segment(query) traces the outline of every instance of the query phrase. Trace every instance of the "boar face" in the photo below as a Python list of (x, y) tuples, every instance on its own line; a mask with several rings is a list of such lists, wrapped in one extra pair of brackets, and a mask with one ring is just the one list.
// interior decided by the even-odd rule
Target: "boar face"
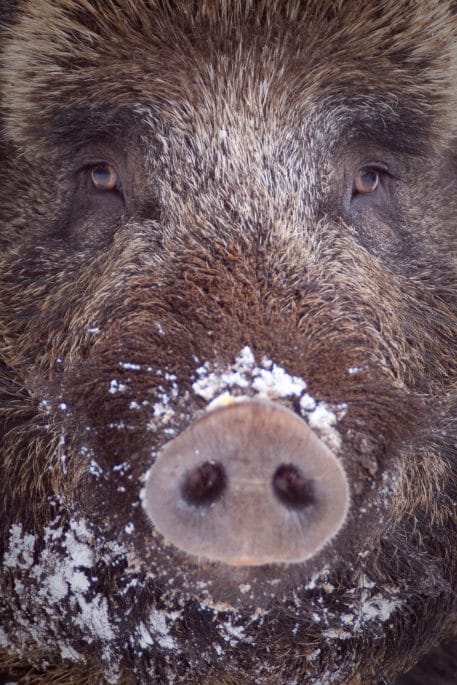
[(16, 674), (33, 667), (36, 682), (189, 683), (391, 683), (437, 641), (451, 635), (455, 625), (456, 463), (456, 289), (455, 244), (456, 23), (447, 2), (348, 2), (194, 3), (166, 1), (24, 0), (4, 11), (1, 68), (2, 163), (0, 173), (0, 367), (2, 546), (0, 643), (3, 663)]

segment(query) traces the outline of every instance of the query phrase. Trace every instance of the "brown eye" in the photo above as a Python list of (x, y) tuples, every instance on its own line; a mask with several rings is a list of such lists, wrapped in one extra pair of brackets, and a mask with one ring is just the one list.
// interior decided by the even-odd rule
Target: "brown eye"
[(355, 190), (357, 193), (361, 193), (365, 194), (374, 192), (378, 186), (379, 182), (379, 173), (375, 169), (367, 168), (361, 168), (355, 176), (354, 183)]
[(94, 166), (91, 171), (91, 180), (96, 190), (105, 191), (110, 191), (118, 189), (120, 185), (119, 175), (114, 166), (105, 163)]

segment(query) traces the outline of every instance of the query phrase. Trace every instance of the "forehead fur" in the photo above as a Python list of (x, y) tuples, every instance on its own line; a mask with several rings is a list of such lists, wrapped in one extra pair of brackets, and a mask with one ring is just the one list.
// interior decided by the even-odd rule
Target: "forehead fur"
[(202, 108), (217, 95), (219, 106), (234, 99), (258, 107), (278, 110), (305, 109), (323, 98), (375, 100), (380, 94), (392, 110), (406, 106), (409, 114), (427, 123), (439, 138), (452, 135), (456, 127), (457, 23), (452, 14), (451, 3), (441, 0), (368, 0), (362, 4), (346, 0), (269, 0), (211, 0), (199, 2), (176, 0), (22, 0), (16, 23), (5, 42), (0, 80), (7, 135), (20, 144), (27, 144), (32, 130), (43, 129), (54, 113), (76, 106), (89, 108), (104, 105), (154, 104), (183, 111), (191, 105)]

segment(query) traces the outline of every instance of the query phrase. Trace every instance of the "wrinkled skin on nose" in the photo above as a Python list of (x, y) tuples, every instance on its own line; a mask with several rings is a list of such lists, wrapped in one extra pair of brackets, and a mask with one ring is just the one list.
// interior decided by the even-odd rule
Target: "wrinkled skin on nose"
[(245, 401), (212, 411), (193, 423), (175, 439), (166, 445), (147, 474), (143, 501), (146, 512), (154, 525), (168, 541), (187, 553), (232, 565), (255, 565), (300, 562), (313, 556), (336, 534), (343, 524), (349, 507), (349, 488), (344, 470), (338, 459), (301, 418), (285, 407), (266, 401)]

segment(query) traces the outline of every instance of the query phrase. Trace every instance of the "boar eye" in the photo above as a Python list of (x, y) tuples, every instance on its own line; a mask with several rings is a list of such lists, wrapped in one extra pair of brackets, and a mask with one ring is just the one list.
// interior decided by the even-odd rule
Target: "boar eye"
[(91, 180), (95, 189), (101, 191), (107, 191), (120, 190), (121, 184), (119, 175), (116, 169), (113, 165), (106, 163), (101, 163), (91, 167)]
[(354, 194), (359, 193), (363, 194), (372, 193), (376, 190), (379, 184), (379, 172), (375, 169), (366, 167), (359, 170), (356, 174), (354, 180)]

